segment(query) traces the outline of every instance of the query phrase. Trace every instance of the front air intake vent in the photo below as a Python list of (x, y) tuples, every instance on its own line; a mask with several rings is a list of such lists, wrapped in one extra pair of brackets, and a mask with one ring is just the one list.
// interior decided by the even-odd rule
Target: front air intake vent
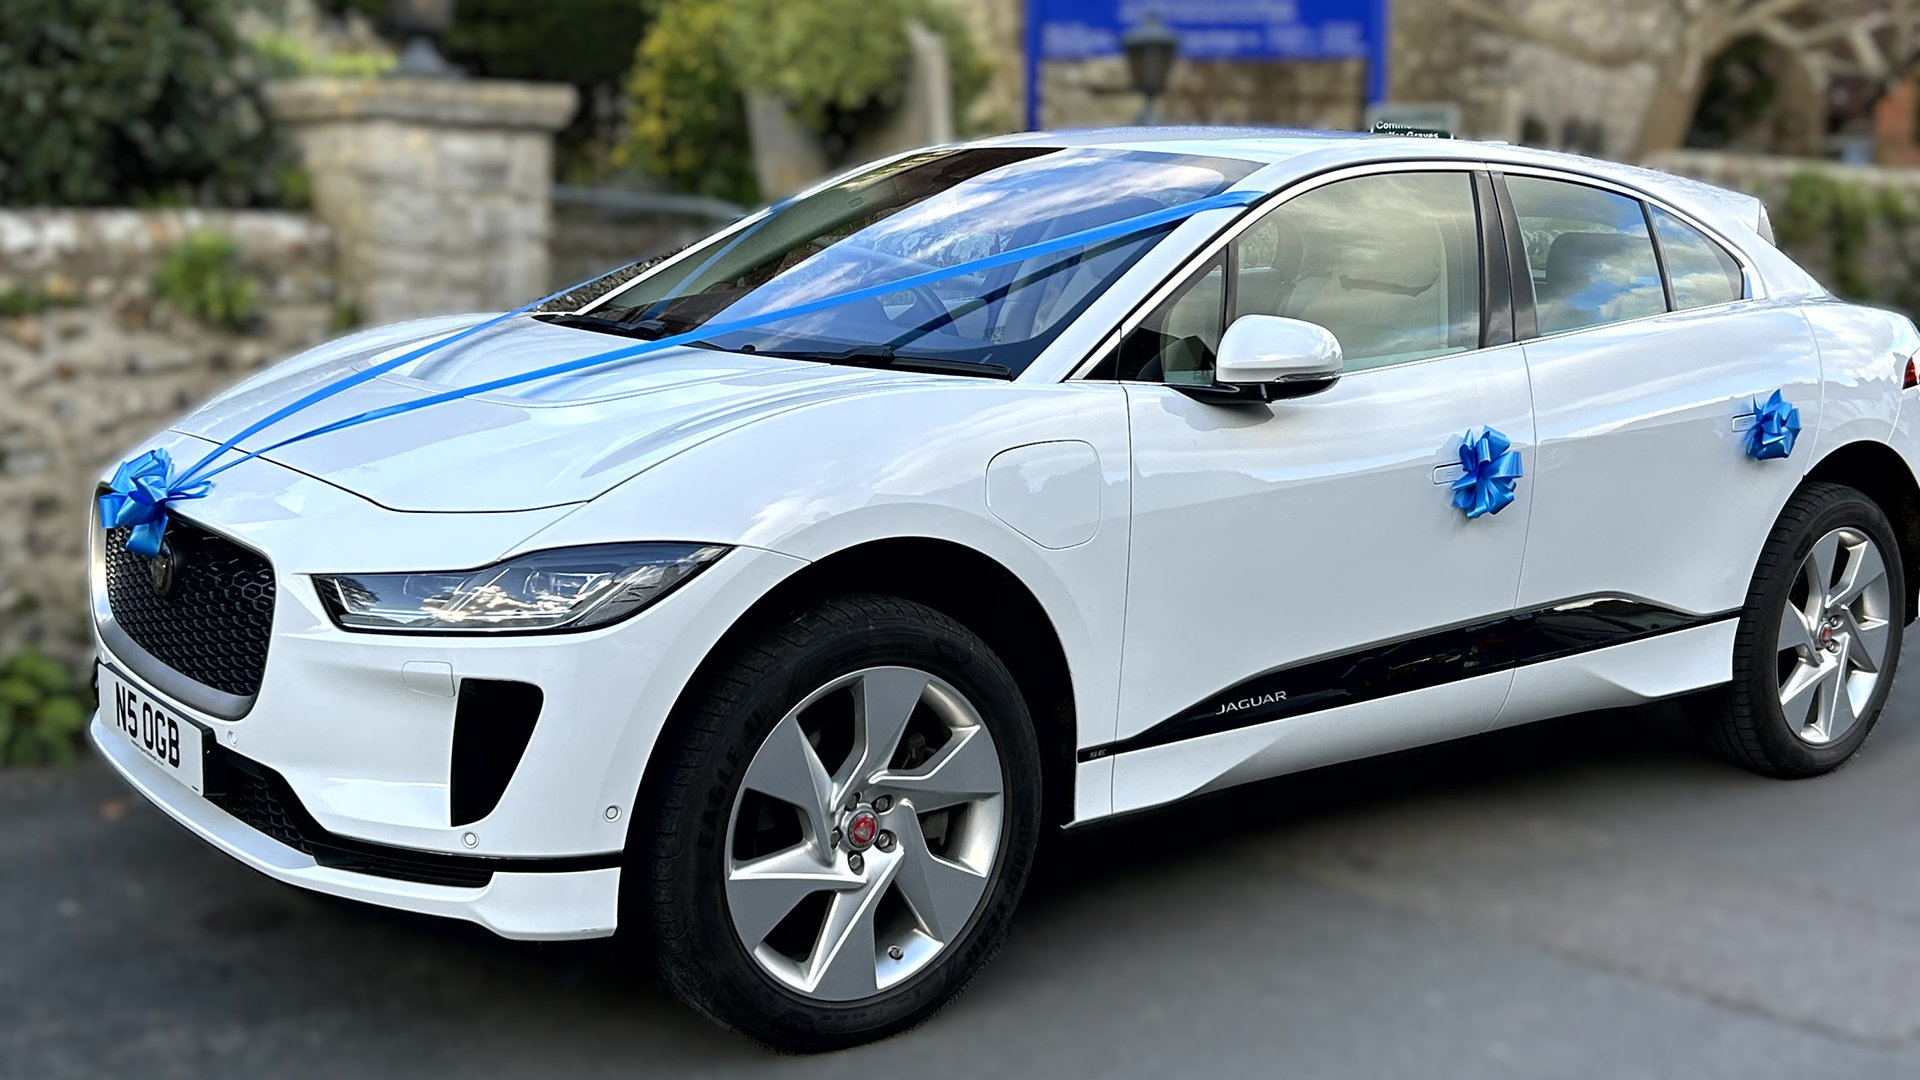
[(463, 679), (460, 684), (453, 741), (450, 791), (451, 825), (456, 827), (482, 820), (497, 806), (520, 761), (531, 738), (543, 704), (543, 691), (533, 684), (503, 680)]

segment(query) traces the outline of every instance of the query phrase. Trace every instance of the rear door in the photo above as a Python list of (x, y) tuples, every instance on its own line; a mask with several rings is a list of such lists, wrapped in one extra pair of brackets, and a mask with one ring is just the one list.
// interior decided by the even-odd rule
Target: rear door
[(1730, 247), (1680, 215), (1603, 184), (1544, 173), (1503, 178), (1526, 253), (1515, 284), (1527, 358), (1538, 428), (1532, 530), (1518, 598), (1521, 609), (1613, 596), (1632, 603), (1646, 619), (1725, 617), (1741, 605), (1765, 537), (1812, 455), (1804, 446), (1785, 459), (1755, 461), (1744, 449), (1753, 406), (1778, 391), (1799, 410), (1810, 442), (1821, 407), (1820, 369), (1808, 325), (1797, 308), (1770, 303)]

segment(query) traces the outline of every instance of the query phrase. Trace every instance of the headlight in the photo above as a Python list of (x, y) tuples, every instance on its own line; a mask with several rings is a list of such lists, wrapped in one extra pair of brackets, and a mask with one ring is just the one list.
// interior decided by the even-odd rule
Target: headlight
[(602, 626), (634, 614), (688, 580), (729, 550), (725, 546), (678, 543), (638, 543), (585, 546), (530, 553), (474, 571), (314, 576), (320, 595), (335, 623), (344, 629), (397, 632), (477, 632), (581, 630)]

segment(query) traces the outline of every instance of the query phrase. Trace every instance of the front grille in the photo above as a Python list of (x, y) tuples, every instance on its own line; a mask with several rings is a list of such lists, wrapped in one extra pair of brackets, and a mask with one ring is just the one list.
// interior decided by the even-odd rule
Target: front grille
[(127, 550), (128, 528), (109, 529), (105, 538), (106, 591), (114, 622), (141, 648), (177, 672), (224, 693), (249, 698), (258, 692), (266, 663), (275, 598), (275, 581), (271, 565), (259, 554), (175, 517), (166, 527), (165, 546), (175, 553), (177, 570), (169, 594), (161, 597), (153, 587), (152, 560)]
[(407, 881), (458, 887), (481, 887), (491, 882), (493, 870), (465, 858), (373, 844), (331, 834), (311, 817), (283, 777), (273, 770), (216, 744), (209, 748), (208, 800), (230, 815), (281, 844), (308, 855), (322, 866)]

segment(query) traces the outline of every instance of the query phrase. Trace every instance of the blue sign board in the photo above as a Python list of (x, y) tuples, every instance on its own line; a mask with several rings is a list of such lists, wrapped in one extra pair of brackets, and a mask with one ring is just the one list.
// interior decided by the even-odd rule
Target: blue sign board
[(1389, 0), (1027, 0), (1028, 127), (1038, 127), (1040, 64), (1045, 60), (1069, 60), (1120, 54), (1123, 33), (1155, 14), (1180, 38), (1180, 56), (1195, 60), (1326, 60), (1365, 59), (1368, 63), (1368, 101), (1377, 103), (1385, 98)]

